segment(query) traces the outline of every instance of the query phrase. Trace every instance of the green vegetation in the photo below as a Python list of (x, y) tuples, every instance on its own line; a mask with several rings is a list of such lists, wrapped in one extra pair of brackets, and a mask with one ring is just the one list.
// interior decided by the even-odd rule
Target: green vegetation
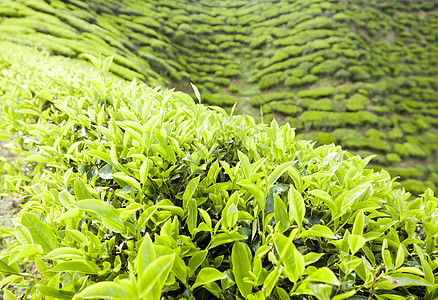
[(438, 197), (438, 102), (438, 2), (430, 0), (285, 0), (224, 1), (118, 0), (0, 0), (0, 280), (1, 300), (139, 299), (379, 299), (438, 299)]
[[(431, 166), (437, 156), (435, 143), (421, 142), (437, 136), (438, 42), (438, 2), (429, 0), (416, 1), (376, 0), (322, 1), (318, 0), (270, 1), (219, 1), (201, 0), (197, 2), (160, 0), (129, 1), (81, 1), (5, 0), (0, 3), (0, 32), (2, 39), (47, 50), (53, 54), (82, 59), (84, 53), (108, 56), (115, 55), (110, 72), (128, 81), (137, 78), (151, 86), (160, 85), (192, 93), (189, 82), (195, 83), (205, 96), (207, 102), (229, 108), (237, 102), (236, 112), (253, 114), (259, 121), (260, 105), (267, 104), (271, 94), (288, 93), (296, 96), (279, 98), (271, 101), (289, 101), (291, 108), (284, 108), (285, 102), (268, 105), (261, 110), (267, 113), (262, 119), (289, 120), (299, 131), (300, 137), (309, 138), (316, 132), (324, 132), (330, 136), (333, 127), (356, 130), (358, 136), (369, 129), (370, 122), (336, 121), (322, 121), (319, 117), (332, 118), (315, 111), (321, 110), (334, 113), (353, 112), (371, 113), (377, 121), (370, 124), (388, 135), (380, 141), (390, 146), (374, 150), (362, 143), (355, 151), (368, 151), (383, 157), (396, 152), (403, 160), (383, 159), (379, 166), (399, 168), (408, 168), (414, 165), (420, 151), (413, 151), (406, 143), (418, 148), (427, 148), (421, 156)], [(432, 175), (437, 172), (425, 167), (424, 176), (415, 180), (426, 181), (435, 191), (438, 183)], [(303, 98), (324, 99), (321, 105), (301, 106)], [(348, 147), (342, 140), (326, 139)], [(401, 134), (395, 138), (391, 133), (400, 130)], [(421, 137), (414, 142), (407, 141), (417, 136)]]
[[(312, 142), (295, 139), (294, 130), (287, 124), (280, 127), (274, 119), (269, 125), (257, 123), (251, 116), (232, 116), (219, 107), (209, 107), (196, 103), (185, 93), (147, 87), (138, 81), (128, 82), (116, 79), (109, 73), (112, 56), (103, 61), (89, 55), (94, 71), (84, 62), (52, 57), (31, 48), (2, 42), (0, 46), (2, 66), (1, 136), (11, 143), (10, 149), (20, 156), (13, 162), (3, 159), (1, 182), (4, 194), (21, 196), (25, 201), (15, 220), (16, 228), (1, 229), (2, 237), (9, 237), (8, 247), (0, 251), (0, 276), (5, 299), (55, 299), (212, 299), (292, 299), (313, 297), (320, 300), (355, 298), (399, 299), (409, 297), (431, 300), (438, 296), (435, 274), (438, 263), (436, 213), (438, 199), (430, 188), (414, 201), (408, 200), (410, 194), (401, 190), (386, 171), (378, 172), (365, 168), (371, 157), (362, 159), (334, 145), (314, 147)], [(406, 183), (419, 190), (423, 187), (420, 181), (407, 179)], [(371, 130), (366, 134), (380, 138), (379, 132)], [(202, 97), (197, 88), (193, 86), (198, 102)]]

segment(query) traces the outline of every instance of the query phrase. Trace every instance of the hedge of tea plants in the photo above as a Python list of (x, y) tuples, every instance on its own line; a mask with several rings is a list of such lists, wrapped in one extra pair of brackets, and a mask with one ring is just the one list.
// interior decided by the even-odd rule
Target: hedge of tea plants
[[(430, 188), (416, 199), (408, 200), (409, 196), (388, 173), (365, 168), (371, 158), (362, 159), (332, 144), (316, 147), (311, 141), (298, 140), (289, 124), (279, 126), (275, 120), (268, 124), (258, 123), (250, 116), (233, 116), (221, 108), (196, 103), (188, 94), (150, 87), (138, 81), (121, 81), (109, 73), (112, 57), (104, 59), (88, 56), (95, 69), (81, 61), (53, 57), (29, 47), (2, 42), (0, 46), (1, 73), (0, 132), (7, 148), (18, 156), (14, 161), (2, 159), (1, 194), (23, 199), (22, 208), (14, 220), (15, 228), (1, 228), (1, 237), (6, 239), (7, 247), (0, 251), (0, 281), (4, 299), (241, 299), (435, 299), (438, 295), (436, 271), (438, 264), (437, 199)], [(198, 103), (204, 98), (193, 86)]]

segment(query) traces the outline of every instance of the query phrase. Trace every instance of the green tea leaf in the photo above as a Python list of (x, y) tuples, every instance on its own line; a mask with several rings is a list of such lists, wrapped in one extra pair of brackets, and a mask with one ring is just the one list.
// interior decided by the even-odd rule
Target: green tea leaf
[(323, 237), (329, 239), (335, 239), (335, 237), (331, 229), (325, 226), (316, 224), (318, 225), (315, 225), (311, 227), (311, 228), (303, 232), (299, 235), (300, 238), (311, 237)]
[(146, 233), (140, 246), (138, 251), (136, 265), (137, 274), (141, 274), (148, 266), (150, 263), (156, 259), (156, 256), (153, 244), (151, 239), (149, 235), (149, 233)]
[(306, 210), (304, 200), (301, 194), (291, 185), (290, 186), (288, 193), (289, 213), (289, 217), (291, 221), (293, 220), (297, 223), (299, 227), (302, 227), (302, 222), (303, 222)]
[(75, 203), (76, 203), (76, 201), (72, 195), (67, 191), (66, 190), (62, 190), (59, 194), (58, 196), (61, 203), (64, 207), (68, 208)]
[(198, 100), (201, 105), (201, 98), (200, 93), (198, 89), (194, 84), (190, 82), (190, 84), (195, 93), (196, 97)]
[(214, 236), (211, 241), (209, 246), (207, 249), (209, 250), (220, 245), (246, 239), (247, 237), (244, 236), (236, 232), (232, 232), (234, 233), (220, 233)]
[(75, 272), (89, 274), (98, 274), (98, 273), (101, 269), (94, 263), (89, 261), (81, 260), (72, 260), (70, 261), (60, 262), (51, 268), (50, 271), (57, 272)]
[(121, 284), (114, 282), (100, 282), (86, 288), (78, 294), (75, 295), (73, 299), (82, 298), (88, 299), (89, 298), (94, 298), (103, 299), (107, 298), (119, 300), (133, 300), (132, 296), (129, 292), (128, 287), (122, 286)]
[(192, 198), (190, 200), (189, 198), (188, 209), (187, 225), (188, 227), (189, 231), (193, 236), (195, 233), (195, 229), (197, 226), (197, 217), (198, 213), (196, 200)]
[(356, 216), (352, 232), (352, 235), (358, 235), (358, 236), (363, 234), (364, 222), (364, 215), (362, 209)]
[(31, 244), (27, 245), (23, 245), (19, 247), (15, 248), (13, 253), (10, 257), (10, 259), (9, 263), (12, 263), (21, 260), (30, 256), (32, 256), (43, 253), (43, 248), (39, 245), (34, 244)]
[(235, 242), (233, 246), (232, 251), (231, 257), (233, 264), (233, 271), (235, 278), (236, 283), (239, 290), (242, 296), (246, 298), (252, 291), (252, 285), (244, 281), (244, 277), (250, 277), (249, 271), (251, 270), (251, 254), (250, 250), (247, 245), (239, 242)]
[(33, 243), (41, 246), (44, 253), (47, 253), (58, 247), (58, 243), (57, 239), (52, 230), (47, 224), (43, 223), (34, 215), (30, 213), (24, 213), (21, 218), (21, 224), (26, 227), (31, 234)]
[(225, 279), (227, 277), (216, 269), (207, 267), (202, 269), (201, 270), (197, 276), (195, 283), (192, 287), (192, 289), (194, 289), (199, 286), (203, 286), (204, 285), (221, 279)]
[(353, 255), (366, 244), (366, 240), (363, 236), (359, 235), (351, 235), (349, 236), (348, 237), (348, 242), (351, 253)]
[(321, 282), (338, 286), (340, 285), (340, 283), (338, 279), (334, 273), (328, 268), (326, 267), (325, 267), (317, 269), (314, 273), (313, 271), (306, 279), (306, 281), (317, 282)]
[(128, 176), (121, 172), (117, 172), (119, 173), (114, 173), (112, 174), (114, 178), (121, 180), (136, 188), (136, 189), (140, 191), (141, 190), (141, 186), (139, 182), (134, 178), (130, 176)]
[(282, 199), (277, 195), (275, 193), (274, 198), (274, 212), (275, 220), (277, 224), (281, 224), (278, 227), (278, 232), (282, 233), (283, 232), (289, 228), (290, 224), (289, 216), (288, 215), (286, 206)]
[(278, 253), (279, 253), (280, 261), (284, 264), (285, 268), (285, 272), (287, 276), (291, 282), (296, 282), (300, 278), (304, 271), (305, 267), (305, 263), (303, 255), (298, 251), (293, 243), (293, 238), (292, 236), (288, 238), (281, 234), (274, 234), (274, 243)]
[(38, 291), (43, 295), (47, 297), (53, 297), (57, 299), (67, 300), (71, 300), (75, 295), (75, 293), (73, 292), (60, 290), (58, 289), (46, 286), (40, 286), (39, 288), (38, 286)]
[(265, 199), (266, 201), (265, 193), (261, 190), (255, 185), (250, 182), (250, 181), (245, 179), (238, 182), (239, 186), (240, 185), (253, 195), (254, 198), (259, 205), (261, 209), (264, 209), (265, 205)]
[(13, 294), (13, 293), (8, 290), (4, 289), (3, 290), (3, 296), (4, 300), (18, 300)]
[(200, 177), (195, 177), (189, 182), (184, 192), (183, 197), (183, 209), (186, 210), (190, 199), (191, 199), (196, 190), (200, 180)]
[(323, 202), (327, 204), (327, 205), (330, 209), (332, 213), (332, 215), (335, 215), (337, 211), (337, 210), (336, 206), (331, 197), (328, 193), (322, 190), (316, 190), (318, 189), (314, 190), (308, 191), (308, 193), (323, 201)]
[(27, 228), (20, 224), (19, 224), (15, 227), (14, 232), (14, 234), (17, 239), (20, 243), (24, 245), (33, 243), (32, 236), (30, 232)]
[(286, 172), (288, 168), (292, 166), (295, 162), (293, 161), (288, 161), (290, 162), (286, 162), (276, 167), (272, 173), (268, 176), (267, 181), (267, 189), (269, 190), (276, 181), (282, 176), (284, 172)]
[(188, 266), (190, 270), (190, 276), (191, 276), (195, 273), (196, 269), (200, 266), (205, 259), (207, 255), (208, 251), (206, 250), (202, 250), (200, 251), (199, 251), (192, 256), (189, 261)]
[(174, 264), (175, 254), (158, 257), (145, 268), (139, 276), (139, 281), (140, 297), (143, 297), (151, 292), (153, 288), (162, 288), (172, 268), (173, 262)]
[(63, 258), (64, 259), (66, 258), (79, 259), (84, 257), (84, 253), (78, 249), (69, 247), (62, 247), (53, 250), (46, 255), (45, 255), (44, 259), (55, 259), (53, 258), (59, 259)]

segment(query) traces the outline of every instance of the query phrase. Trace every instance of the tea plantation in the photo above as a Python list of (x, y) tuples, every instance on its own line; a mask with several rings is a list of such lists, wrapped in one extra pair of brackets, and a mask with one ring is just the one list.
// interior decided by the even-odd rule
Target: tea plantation
[(314, 140), (321, 144), (337, 143), (362, 156), (378, 154), (372, 163), (376, 167), (384, 167), (394, 176), (400, 176), (406, 189), (417, 194), (429, 186), (435, 190), (438, 185), (437, 139), (438, 41), (438, 3), (434, 1), (400, 1), (396, 0), (348, 1), (297, 0), (293, 1), (161, 1), (99, 1), (18, 0), (0, 2), (0, 34), (2, 38), (19, 44), (32, 45), (59, 55), (75, 58), (83, 58), (83, 53), (108, 56), (115, 55), (110, 72), (129, 80), (137, 78), (152, 86), (161, 85), (191, 93), (189, 82), (196, 84), (209, 104), (230, 107), (237, 101), (237, 112), (253, 115), (258, 121), (262, 110), (264, 122), (274, 118), (281, 122), (288, 122), (299, 132), (299, 138)]
[(357, 0), (223, 1), (156, 0), (90, 1), (68, 0), (2, 0), (0, 6), (0, 200), (14, 199), (22, 205), (10, 224), (6, 221), (0, 204), (0, 286), (5, 300), (30, 299), (320, 299), (438, 299), (438, 198), (434, 196), (438, 184), (438, 1)]

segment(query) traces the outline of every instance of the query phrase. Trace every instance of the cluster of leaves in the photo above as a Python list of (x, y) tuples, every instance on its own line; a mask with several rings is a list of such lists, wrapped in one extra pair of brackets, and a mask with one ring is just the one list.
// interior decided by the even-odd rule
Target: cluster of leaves
[(223, 109), (196, 104), (187, 94), (150, 88), (136, 82), (128, 83), (108, 77), (111, 57), (102, 62), (90, 56), (99, 74), (66, 73), (58, 66), (48, 66), (45, 74), (37, 72), (38, 59), (16, 55), (3, 70), (0, 78), (6, 87), (1, 98), (1, 129), (13, 133), (15, 146), (25, 165), (22, 173), (2, 176), (4, 191), (25, 194), (27, 199), (15, 221), (15, 229), (2, 229), (2, 235), (13, 237), (14, 241), (0, 253), (0, 281), (6, 299), (16, 299), (11, 290), (25, 288), (25, 299), (87, 299), (91, 298), (132, 299), (209, 299), (213, 297), (225, 299), (305, 299), (310, 296), (320, 299), (404, 299), (408, 297), (434, 300), (438, 295), (438, 286), (434, 272), (438, 266), (437, 249), (437, 199), (430, 189), (414, 201), (408, 201), (409, 194), (398, 188), (387, 172), (364, 169), (371, 157), (363, 160), (333, 145), (314, 148), (312, 142), (295, 140), (294, 130), (287, 124), (279, 127), (275, 121), (269, 125), (256, 123), (252, 117), (228, 115)]

